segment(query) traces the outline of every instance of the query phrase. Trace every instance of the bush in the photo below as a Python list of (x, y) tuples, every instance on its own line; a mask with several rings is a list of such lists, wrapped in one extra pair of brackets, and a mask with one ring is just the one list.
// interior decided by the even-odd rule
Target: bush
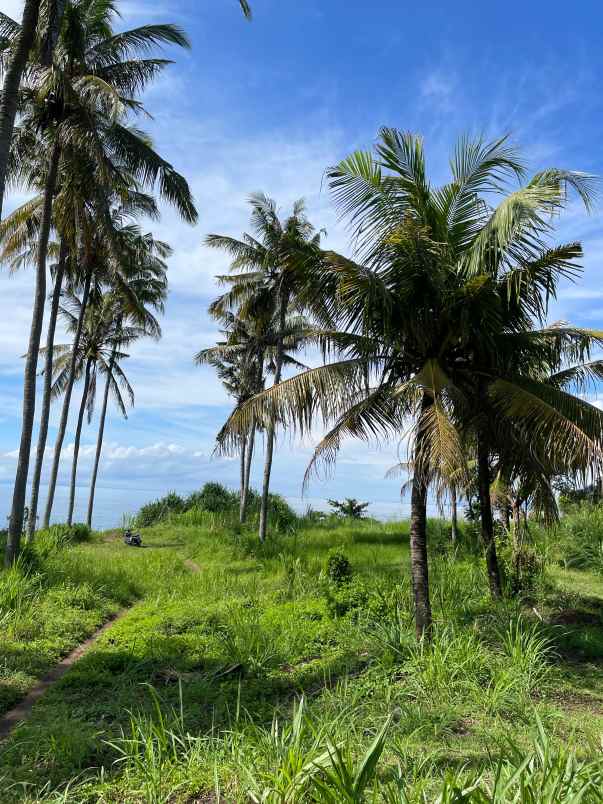
[(298, 517), (296, 513), (281, 495), (275, 494), (270, 494), (268, 503), (269, 515), (269, 522), (273, 528), (282, 533), (286, 533), (294, 529), (298, 522)]
[(365, 583), (362, 578), (355, 578), (339, 586), (330, 583), (325, 590), (325, 597), (328, 611), (330, 615), (335, 618), (344, 616), (349, 613), (364, 611), (367, 607), (370, 595)]
[[(214, 514), (232, 515), (233, 525), (239, 511), (239, 494), (218, 483), (210, 482), (197, 491), (184, 498), (173, 492), (142, 507), (135, 518), (135, 525), (140, 528), (153, 526), (173, 515), (178, 515), (196, 511)], [(269, 494), (269, 517), (271, 529), (283, 533), (289, 532), (296, 527), (299, 518), (283, 497), (275, 494)], [(259, 515), (260, 505), (260, 497), (257, 492), (249, 490), (248, 510), (250, 524), (256, 522)]]
[(526, 595), (530, 595), (536, 591), (539, 582), (543, 576), (545, 568), (545, 560), (535, 547), (524, 544), (519, 546), (508, 543), (499, 545), (498, 551), (507, 595), (511, 597), (520, 597)]
[(560, 492), (559, 501), (560, 510), (564, 513), (569, 513), (577, 506), (587, 504), (596, 505), (601, 503), (601, 488), (600, 484), (594, 484), (581, 488), (576, 488), (567, 483), (561, 483), (558, 486)]
[(344, 583), (349, 582), (352, 576), (352, 569), (349, 560), (345, 554), (341, 552), (332, 552), (328, 558), (327, 565), (327, 573), (329, 578), (336, 586), (340, 586)]
[(141, 508), (136, 517), (136, 527), (149, 527), (158, 523), (167, 518), (170, 514), (177, 513), (181, 513), (187, 510), (185, 500), (179, 496), (176, 492), (169, 492), (167, 495), (152, 502), (148, 503)]
[(239, 507), (239, 495), (235, 492), (229, 490), (219, 483), (210, 482), (205, 484), (201, 490), (197, 492), (193, 492), (184, 502), (185, 510), (190, 510), (194, 508), (198, 508), (213, 513), (225, 513)]

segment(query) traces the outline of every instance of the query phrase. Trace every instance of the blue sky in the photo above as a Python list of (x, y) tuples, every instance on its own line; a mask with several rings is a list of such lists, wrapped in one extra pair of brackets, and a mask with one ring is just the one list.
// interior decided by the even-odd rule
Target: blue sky
[[(167, 20), (184, 26), (193, 40), (192, 52), (173, 54), (178, 61), (147, 94), (146, 102), (155, 119), (146, 123), (162, 153), (190, 180), (201, 213), (198, 227), (188, 227), (167, 210), (155, 231), (176, 249), (169, 270), (171, 290), (160, 343), (138, 343), (125, 367), (136, 389), (136, 406), (125, 423), (111, 410), (98, 493), (98, 525), (111, 525), (145, 500), (170, 490), (189, 491), (210, 479), (237, 485), (237, 461), (211, 459), (213, 436), (231, 408), (212, 371), (192, 367), (192, 354), (215, 340), (215, 327), (204, 312), (217, 291), (212, 276), (227, 270), (227, 260), (201, 244), (208, 231), (238, 235), (247, 227), (247, 194), (261, 189), (275, 198), (286, 212), (294, 199), (305, 196), (313, 223), (328, 230), (328, 247), (349, 252), (347, 235), (322, 184), (324, 169), (358, 147), (369, 147), (383, 124), (422, 133), (435, 183), (446, 179), (448, 153), (458, 135), (466, 132), (497, 136), (508, 131), (522, 148), (533, 170), (552, 165), (603, 174), (601, 10), (594, 2), (557, 2), (457, 3), (332, 0), (253, 0), (254, 21), (245, 23), (234, 0), (122, 0), (123, 24), (129, 26)], [(31, 270), (12, 277), (0, 272), (0, 522), (8, 512), (19, 432), (22, 359), (27, 340), (32, 292)], [(355, 496), (372, 502), (371, 511), (385, 515), (399, 511), (399, 484), (383, 477), (398, 455), (396, 443), (377, 448), (351, 442), (342, 452), (335, 476), (327, 482), (313, 482), (307, 500), (317, 505), (327, 497)], [(599, 270), (603, 253), (601, 206), (589, 218), (574, 204), (559, 224), (559, 241), (581, 239), (585, 246), (584, 275), (577, 285), (566, 287), (551, 310), (551, 320), (566, 319), (585, 326), (603, 326), (603, 290)], [(291, 498), (300, 498), (302, 477), (312, 443), (299, 444), (285, 436), (280, 439), (273, 488)], [(83, 510), (95, 436), (95, 421), (83, 437), (80, 498)], [(0, 0), (0, 9), (17, 15), (20, 0)], [(64, 515), (65, 486), (60, 487), (57, 516)], [(68, 459), (73, 439), (71, 428), (64, 448)]]

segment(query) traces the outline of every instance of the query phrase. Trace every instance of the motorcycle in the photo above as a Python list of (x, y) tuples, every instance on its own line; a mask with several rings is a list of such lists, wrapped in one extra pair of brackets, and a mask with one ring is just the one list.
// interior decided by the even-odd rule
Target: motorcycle
[(124, 534), (124, 543), (128, 546), (138, 547), (142, 547), (142, 541), (141, 537), (139, 533), (135, 533), (130, 530), (126, 530)]

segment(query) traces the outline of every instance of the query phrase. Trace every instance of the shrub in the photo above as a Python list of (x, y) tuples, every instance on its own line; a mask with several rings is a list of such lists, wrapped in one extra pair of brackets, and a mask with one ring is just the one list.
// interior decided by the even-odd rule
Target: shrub
[(238, 507), (239, 503), (239, 495), (220, 484), (215, 482), (210, 482), (205, 484), (201, 490), (188, 496), (184, 502), (185, 510), (189, 510), (196, 508), (214, 513), (224, 513)]
[(294, 529), (298, 521), (298, 517), (296, 513), (281, 495), (275, 494), (269, 494), (269, 514), (273, 527), (280, 532), (285, 533)]
[[(142, 507), (136, 517), (136, 526), (141, 528), (153, 526), (171, 516), (196, 511), (217, 514), (227, 514), (238, 515), (239, 505), (239, 494), (218, 483), (209, 482), (200, 490), (192, 493), (185, 499), (173, 492)], [(292, 530), (298, 524), (298, 516), (281, 495), (269, 494), (269, 514), (271, 528), (282, 533)], [(260, 506), (260, 496), (250, 489), (248, 509), (251, 523), (258, 518)]]
[(325, 590), (325, 595), (327, 607), (329, 614), (333, 617), (341, 617), (349, 613), (366, 610), (369, 600), (370, 595), (365, 583), (362, 578), (354, 578), (339, 586), (330, 583)]
[(327, 565), (327, 573), (329, 578), (335, 585), (340, 586), (344, 583), (348, 583), (352, 576), (352, 570), (350, 562), (347, 556), (342, 552), (332, 552), (328, 558)]
[(559, 501), (560, 510), (564, 513), (570, 513), (577, 506), (584, 504), (589, 504), (593, 505), (601, 503), (601, 488), (600, 484), (594, 484), (581, 488), (576, 488), (568, 483), (560, 483), (558, 486), (560, 492)]
[(186, 502), (175, 492), (169, 492), (167, 495), (143, 506), (138, 513), (136, 520), (136, 527), (150, 527), (165, 519), (169, 514), (176, 513), (183, 513), (186, 509)]
[(504, 545), (499, 551), (501, 560), (506, 591), (509, 596), (514, 597), (531, 594), (536, 590), (538, 582), (543, 576), (545, 564), (543, 557), (532, 547), (528, 545), (515, 546), (511, 545)]

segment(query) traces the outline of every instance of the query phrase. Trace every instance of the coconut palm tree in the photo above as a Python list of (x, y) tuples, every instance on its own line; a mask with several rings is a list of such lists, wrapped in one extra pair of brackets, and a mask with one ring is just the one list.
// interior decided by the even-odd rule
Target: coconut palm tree
[(30, 51), (33, 45), (38, 22), (41, 0), (25, 0), (21, 24), (19, 25), (4, 13), (0, 11), (0, 62), (4, 81), (0, 103), (0, 218), (2, 213), (10, 149), (18, 103), (18, 96), (21, 79), (26, 67)]
[[(148, 308), (149, 304), (157, 309), (161, 309), (167, 290), (165, 257), (172, 253), (167, 244), (157, 241), (150, 235), (142, 235), (136, 224), (130, 222), (132, 217), (144, 211), (148, 214), (157, 213), (152, 199), (144, 194), (135, 193), (121, 205), (112, 210), (113, 243), (107, 244), (102, 231), (93, 247), (93, 253), (88, 250), (88, 257), (94, 266), (94, 272), (88, 271), (83, 280), (83, 295), (77, 309), (78, 316), (68, 371), (65, 381), (64, 398), (49, 482), (49, 490), (43, 526), (47, 527), (57, 482), (61, 447), (65, 436), (73, 386), (77, 377), (79, 344), (90, 299), (97, 308), (101, 303), (107, 283), (113, 287), (112, 296), (115, 304), (120, 299), (120, 308), (114, 320), (118, 331), (123, 324), (124, 317), (139, 328), (139, 338), (144, 333), (158, 338), (160, 334), (159, 324)], [(103, 416), (101, 433), (97, 445), (96, 472), (98, 470), (104, 425)], [(92, 509), (94, 492), (92, 487), (89, 508)], [(114, 332), (114, 345), (117, 350), (119, 340)], [(110, 384), (110, 372), (106, 380)]]
[[(558, 170), (545, 171), (509, 193), (510, 180), (523, 177), (523, 164), (504, 139), (493, 142), (461, 140), (451, 162), (452, 180), (442, 187), (432, 187), (428, 180), (421, 140), (411, 135), (384, 128), (375, 154), (358, 152), (329, 172), (331, 188), (340, 209), (350, 219), (359, 263), (330, 252), (316, 253), (317, 264), (337, 278), (337, 290), (328, 301), (343, 330), (334, 343), (344, 358), (283, 382), (279, 388), (269, 389), (237, 410), (226, 427), (225, 444), (267, 405), (301, 431), (309, 429), (318, 414), (332, 427), (317, 447), (311, 469), (320, 461), (332, 464), (345, 437), (400, 437), (412, 423), (410, 448), (413, 471), (410, 540), (417, 637), (428, 635), (431, 627), (426, 534), (426, 503), (430, 475), (434, 470), (452, 477), (467, 465), (463, 446), (468, 434), (476, 439), (483, 539), (492, 594), (498, 596), (501, 589), (490, 508), (491, 461), (496, 444), (502, 443), (502, 430), (524, 440), (527, 426), (541, 449), (555, 441), (556, 461), (574, 469), (593, 465), (600, 457), (601, 412), (581, 400), (553, 389), (535, 370), (565, 347), (576, 351), (600, 342), (601, 334), (568, 328), (534, 330), (533, 317), (546, 316), (546, 303), (561, 276), (576, 275), (580, 245), (550, 246), (554, 217), (566, 206), (570, 187), (574, 187), (588, 205), (593, 187), (589, 177)], [(501, 194), (501, 203), (493, 208), (487, 199)]]
[[(161, 264), (160, 272), (151, 273), (151, 263), (142, 261), (143, 250), (156, 257), (155, 251), (165, 256), (170, 252), (166, 245), (152, 239), (150, 235), (141, 236), (138, 230), (132, 223), (140, 214), (157, 220), (159, 212), (152, 196), (133, 190), (121, 191), (120, 203), (111, 210), (112, 242), (120, 241), (118, 265), (108, 244), (95, 253), (95, 274), (97, 282), (103, 279), (115, 281), (128, 298), (129, 311), (133, 312), (137, 303), (133, 280), (138, 294), (155, 294), (156, 298), (165, 294), (165, 264)], [(46, 443), (50, 405), (50, 381), (53, 356), (52, 349), (56, 319), (62, 288), (62, 275), (72, 289), (77, 288), (81, 275), (75, 248), (67, 251), (64, 237), (61, 248), (53, 242), (49, 246), (49, 253), (58, 259), (45, 354), (44, 387), (36, 458), (32, 481), (30, 512), (28, 520), (28, 538), (32, 539), (36, 521), (39, 487)], [(38, 195), (16, 210), (0, 224), (0, 240), (3, 246), (2, 258), (15, 269), (36, 261), (43, 197)], [(69, 232), (69, 216), (71, 200), (61, 189), (55, 199), (53, 228)], [(61, 445), (65, 431), (73, 381), (66, 389), (59, 431)], [(84, 303), (81, 310), (80, 329), (82, 324), (91, 283), (83, 278)], [(152, 331), (158, 328), (152, 317), (147, 323)], [(76, 331), (74, 357), (76, 353), (79, 336)], [(75, 375), (75, 363), (71, 371), (72, 382)], [(136, 271), (131, 267), (132, 259), (137, 265)], [(55, 482), (58, 463), (52, 476)], [(129, 291), (124, 291), (124, 282)], [(144, 292), (142, 286), (144, 276)]]
[(25, 0), (20, 25), (5, 14), (0, 11), (0, 75), (4, 78), (0, 108), (0, 219), (2, 213), (9, 155), (11, 142), (18, 104), (19, 90), (36, 37), (36, 28), (39, 32), (39, 61), (46, 66), (50, 66), (61, 26), (66, 0), (49, 0), (45, 3), (40, 0)]
[[(112, 294), (107, 294), (87, 307), (80, 341), (76, 349), (73, 345), (55, 345), (54, 350), (52, 395), (56, 397), (63, 393), (70, 379), (70, 368), (75, 350), (76, 379), (84, 379), (75, 432), (74, 451), (72, 464), (67, 522), (72, 525), (75, 497), (78, 460), (83, 425), (86, 411), (90, 422), (94, 408), (99, 374), (105, 376), (106, 383), (115, 400), (123, 416), (127, 418), (127, 404), (134, 405), (134, 392), (121, 367), (120, 363), (129, 357), (122, 349), (147, 333), (139, 326), (125, 326), (122, 317), (116, 314), (116, 300)], [(75, 294), (66, 294), (60, 313), (66, 324), (68, 332), (74, 333), (77, 329), (80, 318), (82, 302)]]
[[(221, 311), (221, 302), (219, 298), (210, 308), (214, 316), (222, 322), (225, 339), (214, 346), (200, 351), (194, 358), (196, 365), (211, 365), (217, 372), (228, 394), (236, 400), (236, 406), (240, 407), (243, 403), (264, 388), (265, 380), (264, 372), (275, 374), (276, 362), (282, 344), (282, 366), (298, 369), (306, 367), (293, 356), (299, 350), (320, 341), (322, 333), (314, 327), (308, 319), (299, 315), (288, 315), (282, 330), (280, 320), (274, 313), (272, 320), (268, 320), (262, 315), (255, 318), (249, 315), (249, 310), (246, 318), (238, 317), (226, 311)], [(250, 470), (257, 424), (252, 421), (247, 432), (239, 440), (241, 469), (240, 522), (245, 522), (250, 478)]]
[[(225, 314), (223, 323), (225, 328), (220, 331), (225, 336), (225, 340), (220, 342), (214, 347), (202, 351), (195, 356), (195, 364), (200, 365), (207, 364), (214, 368), (228, 395), (235, 399), (236, 406), (241, 404), (260, 390), (264, 386), (263, 369), (264, 360), (259, 347), (254, 349), (248, 335), (246, 323), (231, 314)], [(255, 440), (255, 426), (251, 425), (248, 433), (241, 439), (240, 452), (240, 524), (244, 523), (246, 519), (247, 503), (252, 460)]]
[(165, 243), (155, 240), (150, 234), (142, 235), (135, 226), (122, 230), (126, 248), (124, 254), (126, 284), (121, 283), (117, 288), (112, 289), (105, 300), (109, 316), (114, 322), (115, 330), (111, 355), (107, 366), (105, 383), (94, 462), (91, 480), (86, 524), (91, 528), (96, 485), (103, 442), (109, 396), (111, 392), (124, 416), (126, 408), (120, 403), (114, 370), (121, 344), (120, 336), (125, 326), (129, 328), (131, 343), (133, 331), (131, 325), (135, 325), (140, 338), (143, 334), (157, 339), (161, 336), (161, 329), (154, 313), (163, 311), (167, 292), (166, 265), (164, 261), (171, 253), (171, 249)]
[[(308, 274), (304, 269), (304, 256), (309, 248), (317, 248), (322, 234), (317, 233), (307, 218), (303, 201), (297, 201), (293, 206), (292, 214), (284, 220), (280, 219), (275, 201), (262, 194), (255, 194), (249, 198), (252, 209), (251, 222), (254, 234), (245, 234), (241, 240), (215, 234), (209, 235), (206, 241), (208, 246), (226, 251), (233, 259), (231, 271), (238, 272), (232, 278), (232, 291), (220, 298), (223, 307), (239, 303), (239, 315), (245, 318), (249, 305), (256, 307), (259, 298), (273, 305), (276, 312), (277, 332), (274, 378), (275, 387), (281, 382), (285, 356), (284, 341), (287, 325), (286, 318), (291, 305), (300, 310), (309, 309), (318, 299), (309, 292), (310, 286)], [(276, 415), (270, 415), (266, 423), (265, 436), (265, 460), (260, 509), (259, 538), (263, 542), (266, 537), (268, 518), (268, 500), (276, 427)]]
[[(181, 31), (173, 26), (152, 25), (114, 35), (111, 29), (114, 5), (96, 0), (78, 0), (66, 8), (60, 39), (55, 51), (52, 69), (38, 67), (31, 87), (22, 88), (25, 113), (13, 147), (16, 176), (24, 183), (35, 184), (37, 178), (23, 157), (28, 153), (32, 132), (42, 130), (52, 143), (53, 158), (46, 180), (44, 212), (41, 219), (36, 295), (26, 375), (23, 428), (7, 554), (9, 563), (18, 548), (35, 401), (35, 372), (45, 292), (45, 253), (42, 240), (48, 240), (54, 190), (61, 166), (60, 185), (65, 209), (70, 199), (74, 252), (79, 263), (88, 265), (84, 273), (84, 284), (89, 282), (87, 275), (92, 271), (85, 235), (103, 225), (110, 246), (114, 241), (107, 198), (126, 185), (138, 182), (150, 188), (157, 183), (162, 196), (177, 206), (184, 218), (193, 221), (196, 214), (187, 184), (168, 163), (161, 159), (143, 135), (124, 124), (125, 110), (137, 112), (142, 108), (135, 96), (168, 62), (164, 59), (139, 58), (152, 46), (165, 43), (187, 46), (187, 41)], [(52, 478), (47, 512), (50, 516), (54, 492)], [(58, 469), (59, 444), (54, 458)]]
[(40, 481), (48, 431), (51, 401), (51, 387), (53, 351), (60, 299), (65, 269), (68, 259), (68, 250), (64, 241), (61, 246), (58, 262), (55, 268), (54, 286), (51, 298), (51, 305), (47, 333), (45, 361), (43, 380), (43, 391), (35, 466), (32, 481), (29, 514), (27, 524), (27, 538), (31, 543), (36, 527)]
[[(40, 10), (44, 5), (41, 0), (25, 0), (21, 24), (17, 23), (4, 13), (0, 11), (0, 76), (4, 78), (2, 93), (0, 100), (0, 218), (2, 213), (9, 155), (18, 104), (18, 95), (22, 77), (26, 69), (29, 56), (35, 41), (36, 29), (40, 21)], [(45, 30), (43, 34), (40, 49), (40, 62), (47, 67), (51, 65), (54, 51), (58, 40), (66, 4), (66, 0), (47, 0), (46, 9)], [(251, 19), (251, 8), (247, 0), (239, 0), (239, 4), (246, 18)], [(111, 10), (115, 11), (115, 3), (105, 3)]]

